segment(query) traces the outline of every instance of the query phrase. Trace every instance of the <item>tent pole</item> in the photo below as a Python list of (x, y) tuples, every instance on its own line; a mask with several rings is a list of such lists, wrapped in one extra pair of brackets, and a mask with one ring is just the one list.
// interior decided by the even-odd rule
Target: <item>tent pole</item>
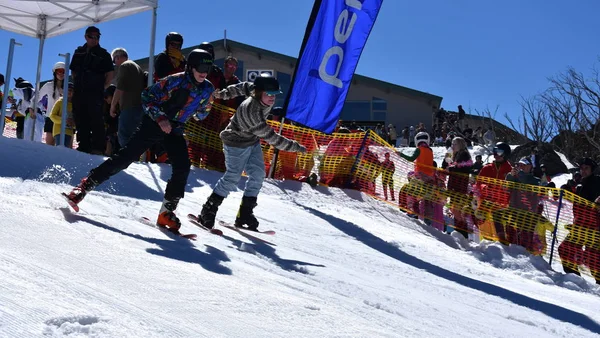
[[(33, 97), (33, 104), (32, 111), (29, 118), (31, 118), (31, 114), (37, 114), (38, 102), (39, 100), (38, 95), (40, 88), (40, 82), (42, 67), (43, 50), (45, 39), (45, 35), (40, 36), (38, 59), (38, 63), (37, 67), (36, 80), (35, 91)], [(32, 128), (31, 139), (33, 142), (34, 138), (36, 121), (34, 120), (32, 124)], [(35, 115), (37, 119), (37, 115)]]
[(152, 20), (151, 29), (150, 48), (149, 54), (148, 71), (148, 80), (147, 85), (149, 86), (153, 84), (154, 61), (155, 46), (156, 34), (157, 9), (157, 7), (154, 7), (152, 11)]
[(2, 101), (2, 107), (0, 124), (2, 133), (3, 135), (5, 124), (6, 110), (8, 95), (10, 90), (10, 86), (12, 66), (14, 53), (14, 45), (21, 46), (22, 44), (16, 42), (14, 38), (10, 40), (9, 45), (9, 49), (7, 63), (7, 69), (5, 75), (5, 81), (3, 94)]
[[(40, 42), (39, 41), (38, 61), (36, 77), (35, 91), (33, 97), (33, 105), (31, 114), (37, 117), (37, 111), (39, 98), (38, 98), (40, 87), (40, 81), (42, 68), (43, 50), (46, 37), (46, 27), (47, 23), (45, 14), (38, 15), (38, 35)], [(36, 122), (34, 118), (32, 125), (31, 134), (31, 140), (34, 141), (35, 129)], [(30, 119), (32, 115), (30, 115)]]
[[(65, 54), (58, 54), (65, 58), (65, 74), (63, 82), (63, 94), (62, 109), (61, 122), (60, 141), (57, 145), (56, 143), (55, 146), (63, 145), (68, 148), (66, 141), (66, 124), (68, 116), (68, 84), (70, 61), (70, 52)], [(75, 135), (71, 136), (74, 137)]]

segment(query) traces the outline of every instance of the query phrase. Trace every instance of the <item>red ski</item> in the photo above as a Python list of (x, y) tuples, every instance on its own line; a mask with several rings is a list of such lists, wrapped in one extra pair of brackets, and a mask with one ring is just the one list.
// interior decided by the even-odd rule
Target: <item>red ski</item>
[(223, 233), (221, 230), (212, 228), (213, 229), (210, 229), (201, 224), (201, 223), (196, 215), (192, 214), (188, 214), (187, 216), (189, 221), (193, 224), (200, 228), (212, 234), (218, 235), (222, 237)]
[(77, 204), (74, 203), (69, 199), (67, 194), (63, 192), (61, 194), (67, 201), (70, 206), (75, 212), (79, 212), (79, 208)]
[(157, 224), (146, 217), (141, 217), (141, 222), (147, 225), (151, 226), (160, 230), (166, 233), (177, 235), (177, 236), (191, 240), (196, 240), (197, 236), (196, 234), (184, 234), (180, 232), (177, 230), (172, 229), (162, 226), (157, 225)]

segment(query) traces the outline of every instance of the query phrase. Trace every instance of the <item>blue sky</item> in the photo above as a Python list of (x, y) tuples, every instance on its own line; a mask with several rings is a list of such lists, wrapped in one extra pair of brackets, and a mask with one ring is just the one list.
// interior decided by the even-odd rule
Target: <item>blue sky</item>
[[(535, 94), (548, 87), (547, 77), (554, 75), (570, 66), (587, 73), (600, 56), (600, 44), (598, 40), (600, 0), (511, 0), (499, 1), (477, 0), (424, 0), (420, 1), (384, 0), (381, 11), (358, 65), (357, 73), (444, 97), (442, 106), (453, 111), (459, 103), (468, 111), (499, 107), (497, 118), (504, 122), (504, 111), (513, 116), (520, 114), (519, 97)], [(297, 56), (313, 1), (309, 0), (284, 1), (276, 0), (233, 0), (214, 2), (191, 0), (163, 0), (159, 2), (157, 33), (157, 52), (164, 47), (164, 35), (171, 30), (184, 34), (184, 47), (222, 38), (225, 28), (230, 39), (292, 56)], [(110, 51), (115, 47), (126, 47), (132, 59), (147, 57), (149, 50), (150, 15), (148, 12), (98, 25), (102, 32), (101, 45)], [(0, 55), (0, 73), (6, 70), (6, 52), (10, 37), (24, 44), (16, 49), (12, 78), (20, 76), (34, 82), (38, 45), (37, 40), (0, 30), (0, 46), (4, 46)], [(71, 52), (84, 42), (83, 29), (72, 33), (48, 39), (44, 51), (42, 80), (51, 77), (51, 67), (59, 58), (58, 53)]]

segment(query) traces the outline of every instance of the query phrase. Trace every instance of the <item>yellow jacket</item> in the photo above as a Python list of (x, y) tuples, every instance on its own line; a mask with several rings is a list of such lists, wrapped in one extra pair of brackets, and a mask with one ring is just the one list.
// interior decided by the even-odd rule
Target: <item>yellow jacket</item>
[[(63, 99), (61, 96), (55, 103), (49, 116), (49, 117), (54, 124), (53, 127), (53, 136), (60, 135), (61, 130), (62, 118), (62, 111)], [(73, 136), (74, 132), (74, 126), (67, 125), (65, 129), (66, 136), (67, 135)], [(72, 103), (68, 101), (67, 108), (68, 113), (67, 118), (73, 118), (72, 111)]]

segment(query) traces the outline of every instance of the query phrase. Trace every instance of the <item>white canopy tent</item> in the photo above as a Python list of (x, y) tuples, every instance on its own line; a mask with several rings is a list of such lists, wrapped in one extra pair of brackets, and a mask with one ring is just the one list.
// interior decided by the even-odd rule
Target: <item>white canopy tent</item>
[[(156, 12), (158, 5), (158, 0), (48, 0), (44, 1), (24, 0), (0, 0), (0, 29), (40, 39), (36, 80), (36, 95), (39, 90), (44, 43), (45, 39), (77, 30), (89, 26), (149, 10), (153, 10), (151, 29), (150, 51), (149, 58), (149, 67), (153, 67), (153, 61), (156, 24)], [(0, 123), (1, 131), (4, 127), (4, 120), (7, 95), (4, 95), (2, 103), (2, 114)], [(10, 70), (7, 65), (5, 92), (7, 94), (10, 81)], [(9, 52), (8, 66), (12, 65), (12, 53)], [(34, 112), (36, 111), (38, 98), (34, 98)], [(9, 49), (12, 52), (13, 40)], [(149, 76), (149, 85), (152, 80)]]

